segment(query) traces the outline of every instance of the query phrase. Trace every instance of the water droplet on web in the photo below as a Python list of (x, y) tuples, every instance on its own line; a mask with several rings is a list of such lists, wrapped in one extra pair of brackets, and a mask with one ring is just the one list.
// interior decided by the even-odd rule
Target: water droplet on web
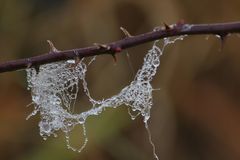
[(65, 135), (65, 137), (68, 141), (69, 138), (69, 135)]
[(71, 148), (68, 144), (67, 147), (68, 149), (72, 149)]
[(153, 62), (154, 67), (158, 67), (160, 63), (159, 59), (155, 60)]
[(85, 123), (85, 119), (82, 117), (80, 117), (79, 120), (79, 124), (84, 124)]
[(75, 64), (75, 60), (67, 60), (67, 63), (71, 64)]

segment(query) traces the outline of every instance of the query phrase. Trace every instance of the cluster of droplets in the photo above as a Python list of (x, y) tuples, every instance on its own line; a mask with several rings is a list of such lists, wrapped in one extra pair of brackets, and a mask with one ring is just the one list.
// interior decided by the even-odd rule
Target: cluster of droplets
[[(80, 152), (86, 145), (88, 140), (86, 135), (85, 122), (89, 116), (98, 115), (107, 108), (115, 108), (124, 105), (129, 106), (129, 112), (133, 120), (139, 115), (142, 115), (146, 128), (148, 129), (147, 123), (150, 117), (150, 112), (152, 105), (152, 96), (153, 88), (150, 82), (152, 81), (153, 77), (156, 73), (157, 69), (160, 64), (160, 57), (166, 45), (173, 43), (177, 40), (184, 37), (179, 37), (172, 40), (165, 38), (161, 49), (156, 45), (157, 41), (156, 41), (146, 55), (142, 66), (138, 71), (133, 81), (127, 86), (122, 89), (118, 94), (103, 100), (96, 100), (92, 98), (88, 89), (86, 78), (87, 67), (95, 60), (95, 56), (88, 64), (85, 63), (83, 58), (81, 61), (69, 60), (65, 62), (58, 62), (47, 64), (40, 66), (38, 70), (34, 68), (26, 69), (27, 73), (28, 89), (30, 89), (32, 94), (32, 103), (34, 106), (34, 111), (27, 118), (39, 113), (41, 117), (41, 121), (39, 122), (40, 134), (45, 140), (48, 136), (52, 135), (56, 136), (57, 130), (62, 130), (65, 134), (68, 148)], [(78, 114), (74, 114), (74, 106), (78, 91), (79, 83), (81, 82), (84, 91), (92, 105), (89, 110)], [(71, 146), (69, 140), (69, 132), (77, 125), (82, 125), (83, 129), (83, 135), (85, 138), (83, 145), (78, 149)], [(158, 159), (158, 158), (155, 152), (155, 147), (152, 142), (150, 132), (148, 132), (151, 145), (152, 143), (155, 158)], [(131, 114), (131, 112), (138, 113), (135, 115)]]
[[(71, 61), (53, 63), (40, 66), (38, 70), (31, 68), (27, 69), (27, 73), (28, 89), (31, 89), (32, 97), (32, 103), (34, 106), (34, 110), (27, 118), (27, 119), (39, 112), (41, 117), (41, 121), (39, 122), (40, 134), (45, 141), (48, 136), (52, 135), (57, 136), (56, 132), (59, 130), (65, 131), (68, 148), (75, 150), (69, 143), (69, 132), (73, 129), (75, 125), (79, 124), (83, 125), (84, 133), (82, 134), (86, 137), (86, 133), (84, 123), (73, 114), (75, 101), (77, 97), (78, 90), (79, 84), (79, 80), (85, 80), (85, 75), (87, 70), (87, 66), (82, 60), (78, 63)], [(85, 137), (84, 146), (87, 142), (87, 138)]]

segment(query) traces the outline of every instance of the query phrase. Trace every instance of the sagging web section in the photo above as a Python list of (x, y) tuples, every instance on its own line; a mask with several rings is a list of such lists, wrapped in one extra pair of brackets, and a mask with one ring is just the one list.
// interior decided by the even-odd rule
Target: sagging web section
[[(34, 106), (34, 110), (27, 118), (27, 119), (39, 113), (41, 119), (39, 123), (40, 133), (44, 140), (46, 140), (48, 136), (52, 135), (57, 136), (56, 132), (60, 130), (65, 133), (67, 147), (75, 151), (81, 152), (85, 147), (88, 141), (85, 124), (86, 121), (89, 116), (96, 116), (102, 113), (106, 108), (116, 108), (123, 105), (128, 106), (129, 112), (133, 111), (136, 115), (129, 114), (133, 120), (139, 115), (143, 116), (143, 121), (148, 132), (150, 144), (152, 145), (154, 157), (158, 159), (148, 126), (148, 122), (150, 117), (150, 111), (153, 104), (153, 100), (152, 93), (154, 90), (151, 84), (152, 79), (155, 75), (160, 64), (160, 57), (163, 53), (164, 48), (168, 45), (173, 43), (178, 40), (182, 40), (185, 36), (181, 36), (173, 39), (168, 38), (164, 38), (162, 47), (157, 46), (158, 41), (154, 42), (152, 47), (145, 56), (142, 67), (138, 70), (132, 82), (121, 90), (119, 93), (109, 98), (101, 100), (95, 100), (91, 95), (89, 91), (86, 79), (87, 67), (95, 60), (95, 56), (88, 64), (82, 59), (78, 62), (74, 60), (63, 61), (51, 63), (40, 66), (38, 71), (34, 68), (30, 68), (26, 69), (27, 75), (28, 89), (31, 90), (32, 98), (32, 103)], [(84, 92), (91, 103), (90, 109), (78, 114), (73, 113), (73, 109), (77, 96), (80, 84), (83, 88)], [(69, 135), (70, 131), (77, 125), (81, 125), (83, 129), (84, 142), (80, 148), (75, 148), (70, 145)]]

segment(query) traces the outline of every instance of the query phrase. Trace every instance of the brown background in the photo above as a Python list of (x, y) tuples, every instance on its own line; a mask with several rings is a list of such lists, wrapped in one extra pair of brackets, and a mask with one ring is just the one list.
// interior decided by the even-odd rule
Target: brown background
[[(214, 36), (209, 36), (188, 36), (185, 40), (168, 47), (162, 57), (159, 71), (153, 82), (153, 86), (162, 90), (154, 92), (154, 105), (151, 111), (150, 127), (160, 160), (234, 160), (240, 159), (240, 48), (240, 39), (238, 34), (229, 36), (221, 52), (220, 40)], [(145, 1), (109, 0), (21, 0), (0, 0), (0, 62), (37, 55), (48, 52), (48, 47), (46, 40), (51, 39), (57, 48), (61, 50), (89, 46), (95, 42), (104, 43), (120, 39), (124, 37), (119, 29), (120, 25), (126, 28), (134, 35), (149, 31), (165, 22), (171, 24), (183, 19), (189, 23), (209, 23), (235, 21), (239, 20), (240, 14), (240, 0), (203, 0), (199, 1), (187, 0), (149, 0)], [(26, 122), (25, 118), (33, 109), (24, 107), (31, 102), (30, 92), (26, 90), (26, 75), (24, 71), (0, 74), (0, 160), (76, 160), (80, 159), (117, 160), (140, 160), (153, 159), (151, 146), (148, 141), (147, 133), (140, 117), (136, 121), (131, 121), (127, 113), (126, 106), (115, 110), (109, 109), (100, 116), (90, 118), (87, 124), (89, 143), (81, 154), (67, 150), (63, 136), (60, 132), (58, 138), (49, 138), (46, 142), (40, 137), (38, 127), (39, 115), (34, 117)], [(89, 87), (93, 95), (97, 100), (118, 93), (121, 88), (129, 83), (134, 76), (129, 66), (126, 51), (117, 55), (118, 60), (116, 65), (110, 56), (99, 56), (96, 61), (89, 69), (87, 76)], [(135, 71), (141, 66), (145, 54), (152, 45), (148, 43), (128, 50), (131, 62)], [(81, 129), (77, 128), (71, 135), (71, 140), (74, 145), (81, 145)], [(78, 111), (85, 110), (82, 106), (86, 106), (88, 102), (81, 93), (76, 107)]]

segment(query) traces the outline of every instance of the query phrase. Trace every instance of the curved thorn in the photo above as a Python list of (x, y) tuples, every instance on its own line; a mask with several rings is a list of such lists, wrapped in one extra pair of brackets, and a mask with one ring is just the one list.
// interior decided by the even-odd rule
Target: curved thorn
[(125, 28), (121, 27), (120, 26), (120, 30), (124, 33), (127, 38), (132, 37), (133, 37)]
[(54, 53), (59, 52), (58, 48), (57, 50), (53, 43), (49, 40), (47, 40), (48, 43), (50, 47), (50, 52), (48, 53)]
[(110, 50), (111, 47), (107, 45), (98, 43), (92, 43), (100, 49), (101, 48), (108, 50)]

